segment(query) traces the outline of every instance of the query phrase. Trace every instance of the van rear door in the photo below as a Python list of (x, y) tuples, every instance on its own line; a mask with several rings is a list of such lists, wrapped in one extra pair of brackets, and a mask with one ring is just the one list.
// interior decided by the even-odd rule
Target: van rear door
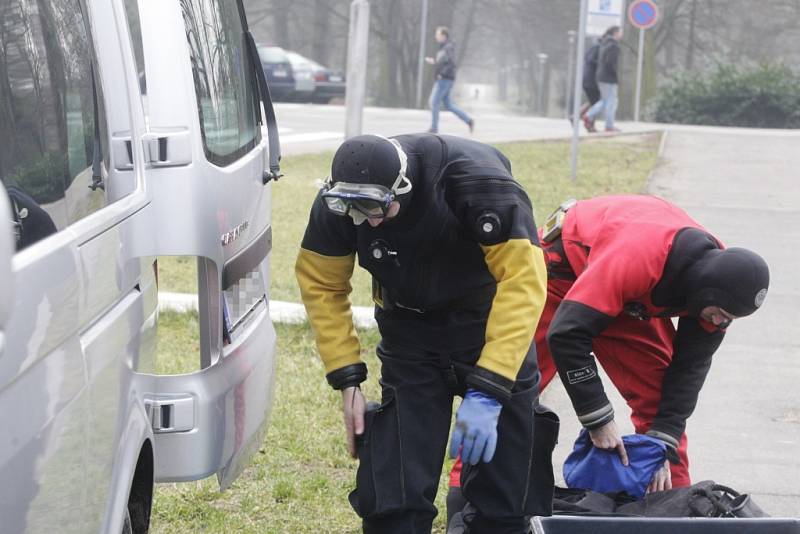
[(254, 68), (246, 37), (246, 22), (238, 3), (225, 0), (184, 0), (177, 2), (138, 0), (149, 133), (142, 139), (148, 167), (144, 181), (152, 200), (139, 224), (145, 225), (137, 235), (150, 236), (137, 242), (137, 256), (192, 256), (197, 258), (200, 332), (199, 372), (171, 376), (138, 375), (155, 434), (155, 474), (157, 481), (181, 481), (203, 478), (216, 472), (222, 489), (231, 483), (263, 441), (272, 400), (275, 359), (275, 333), (268, 314), (269, 256), (272, 242), (270, 185), (265, 177), (269, 138), (262, 134), (260, 106)]

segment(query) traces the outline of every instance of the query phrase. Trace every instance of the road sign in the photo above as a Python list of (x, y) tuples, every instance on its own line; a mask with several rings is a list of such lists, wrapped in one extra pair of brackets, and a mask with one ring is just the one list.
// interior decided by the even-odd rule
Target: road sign
[(622, 26), (622, 21), (624, 9), (624, 0), (589, 0), (588, 5), (586, 35), (595, 36), (603, 35), (607, 29), (612, 26)]
[(629, 5), (628, 12), (628, 17), (631, 24), (635, 27), (639, 29), (639, 34), (637, 56), (637, 64), (635, 94), (634, 107), (634, 121), (639, 122), (643, 61), (644, 56), (643, 52), (645, 44), (644, 32), (655, 25), (658, 19), (658, 10), (657, 6), (653, 0), (635, 0)]
[(657, 23), (658, 17), (658, 10), (657, 6), (653, 0), (634, 0), (630, 5), (628, 9), (628, 17), (631, 24), (635, 27), (641, 30), (646, 30), (652, 27)]

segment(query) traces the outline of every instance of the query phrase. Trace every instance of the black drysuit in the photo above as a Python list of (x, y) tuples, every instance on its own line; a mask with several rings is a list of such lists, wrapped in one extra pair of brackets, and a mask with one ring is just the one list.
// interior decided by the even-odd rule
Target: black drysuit
[(349, 300), (350, 280), (355, 261), (372, 274), (375, 315), (382, 338), (377, 352), (381, 362), (382, 405), (366, 415), (366, 429), (360, 444), (357, 486), (350, 501), (363, 520), (365, 532), (429, 532), (437, 510), (433, 505), (448, 437), (453, 397), (472, 387), (492, 395), (504, 405), (498, 422), (498, 448), (492, 461), (465, 469), (462, 479), (465, 495), (479, 510), (470, 523), (470, 532), (524, 532), (524, 517), (536, 513), (549, 513), (553, 476), (533, 463), (533, 411), (537, 401), (539, 376), (532, 337), (546, 297), (546, 272), (528, 196), (512, 177), (509, 161), (493, 147), (456, 137), (423, 134), (396, 136), (408, 158), (408, 176), (413, 186), (398, 215), (375, 227), (332, 214), (319, 196), (315, 201), (296, 265), (296, 273), (329, 383), (337, 390), (361, 383), (366, 377), (366, 367), (359, 357), (360, 347), (353, 326)]

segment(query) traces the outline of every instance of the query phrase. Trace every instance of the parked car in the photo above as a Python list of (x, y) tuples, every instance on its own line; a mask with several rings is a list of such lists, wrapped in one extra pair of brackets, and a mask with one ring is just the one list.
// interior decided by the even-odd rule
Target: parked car
[(296, 81), (292, 65), (286, 52), (283, 48), (275, 46), (259, 46), (258, 51), (263, 69), (268, 83), (273, 100), (282, 101), (290, 100), (295, 91), (296, 85)]
[[(246, 28), (242, 1), (214, 0), (175, 2), (124, 0), (0, 0), (3, 57), (0, 75), (0, 375), (0, 533), (147, 533), (155, 482), (184, 482), (216, 475), (222, 490), (231, 484), (263, 442), (274, 389), (276, 335), (268, 314), (269, 262), (271, 246), (271, 186), (266, 167), (277, 168), (277, 124), (259, 111), (272, 107), (255, 75), (260, 67), (255, 44)], [(199, 347), (193, 354), (197, 370), (183, 374), (157, 374), (158, 283), (156, 257), (191, 256), (198, 268)]]
[(312, 97), (312, 101), (318, 103), (328, 103), (332, 101), (344, 99), (346, 87), (345, 75), (340, 71), (328, 68), (316, 62), (311, 61), (313, 75), (315, 82), (315, 89)]
[(315, 81), (313, 67), (313, 62), (307, 58), (295, 52), (290, 51), (286, 51), (286, 56), (290, 62), (293, 73), (295, 83), (294, 90), (288, 99), (297, 102), (310, 102), (315, 91)]

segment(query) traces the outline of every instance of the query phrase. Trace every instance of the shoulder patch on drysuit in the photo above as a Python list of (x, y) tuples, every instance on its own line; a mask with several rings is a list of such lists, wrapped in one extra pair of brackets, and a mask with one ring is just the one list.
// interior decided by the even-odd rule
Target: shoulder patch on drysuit
[(522, 187), (512, 178), (505, 176), (460, 176), (450, 179), (446, 184), (446, 199), (454, 213), (464, 227), (481, 245), (488, 246), (505, 242), (512, 239), (527, 239), (532, 243), (538, 245), (538, 239), (530, 199)]

